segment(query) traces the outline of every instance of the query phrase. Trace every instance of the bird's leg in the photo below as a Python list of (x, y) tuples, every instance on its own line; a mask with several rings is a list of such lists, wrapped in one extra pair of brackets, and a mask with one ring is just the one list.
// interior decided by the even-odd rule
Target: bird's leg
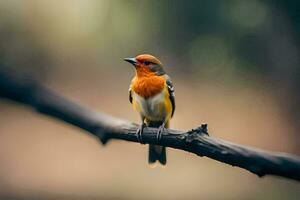
[(160, 141), (162, 136), (162, 133), (165, 128), (166, 122), (163, 122), (162, 124), (158, 129), (156, 137), (157, 140)]
[(145, 143), (143, 140), (143, 135), (142, 137), (143, 132), (143, 128), (144, 129), (146, 125), (144, 121), (144, 118), (142, 118), (142, 123), (138, 129), (137, 128), (136, 134), (138, 142), (142, 144), (146, 144)]

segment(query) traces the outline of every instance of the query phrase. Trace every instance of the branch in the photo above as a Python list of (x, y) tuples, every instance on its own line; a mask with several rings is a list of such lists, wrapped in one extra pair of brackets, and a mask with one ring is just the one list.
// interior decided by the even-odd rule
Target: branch
[[(6, 98), (29, 106), (37, 111), (41, 113), (55, 118), (85, 130), (98, 137), (104, 145), (109, 139), (119, 139), (134, 142), (138, 142), (135, 134), (139, 125), (130, 122), (112, 117), (105, 114), (90, 110), (67, 99), (46, 88), (29, 76), (23, 75), (18, 75), (7, 70), (0, 69), (0, 97)], [(156, 140), (156, 128), (147, 128), (144, 130), (143, 137), (144, 142), (150, 144), (156, 144), (186, 151), (197, 154), (199, 156), (205, 156), (215, 160), (245, 169), (261, 177), (265, 175), (275, 175), (300, 181), (300, 157), (293, 155), (282, 153), (273, 153), (228, 142), (223, 140), (208, 136), (206, 124), (187, 132), (168, 129), (163, 130), (163, 135), (160, 141)]]

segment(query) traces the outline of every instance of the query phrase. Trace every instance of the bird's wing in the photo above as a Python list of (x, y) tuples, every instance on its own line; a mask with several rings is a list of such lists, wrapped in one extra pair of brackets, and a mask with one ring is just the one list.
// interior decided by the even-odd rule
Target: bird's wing
[(132, 105), (132, 99), (133, 101), (132, 95), (132, 91), (130, 86), (128, 93), (129, 95), (129, 100)]
[(172, 106), (172, 112), (171, 117), (172, 117), (175, 111), (175, 97), (174, 90), (174, 86), (169, 76), (167, 75), (165, 75), (166, 79), (166, 84), (168, 88), (169, 96)]

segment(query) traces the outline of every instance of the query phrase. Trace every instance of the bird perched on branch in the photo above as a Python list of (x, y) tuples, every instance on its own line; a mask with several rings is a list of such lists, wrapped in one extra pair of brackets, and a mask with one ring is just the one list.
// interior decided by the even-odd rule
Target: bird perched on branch
[[(175, 110), (174, 88), (169, 76), (165, 72), (161, 62), (152, 55), (145, 54), (134, 57), (136, 58), (125, 58), (124, 60), (132, 64), (135, 68), (136, 74), (131, 83), (129, 90), (129, 98), (134, 110), (138, 111), (140, 115), (142, 123), (136, 134), (139, 142), (143, 143), (143, 129), (145, 126), (158, 128), (157, 136), (157, 140), (161, 139), (163, 128), (169, 128), (169, 122), (173, 115)], [(148, 160), (149, 164), (159, 161), (162, 165), (166, 165), (166, 148), (158, 145), (149, 145), (149, 156)]]

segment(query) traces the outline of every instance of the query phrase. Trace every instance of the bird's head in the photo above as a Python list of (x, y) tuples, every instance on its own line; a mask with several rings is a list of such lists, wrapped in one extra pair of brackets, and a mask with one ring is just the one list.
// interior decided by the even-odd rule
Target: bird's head
[(143, 55), (139, 55), (134, 58), (125, 58), (124, 60), (130, 63), (134, 66), (136, 70), (137, 76), (151, 76), (155, 75), (160, 76), (165, 74), (162, 64), (158, 59), (151, 55), (147, 54), (141, 54)]

